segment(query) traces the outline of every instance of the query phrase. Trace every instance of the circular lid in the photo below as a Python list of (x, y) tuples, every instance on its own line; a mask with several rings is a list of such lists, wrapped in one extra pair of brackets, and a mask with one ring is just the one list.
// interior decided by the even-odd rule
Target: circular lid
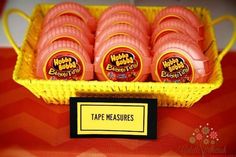
[(77, 18), (73, 16), (64, 15), (66, 16), (61, 16), (54, 18), (56, 19), (51, 20), (44, 26), (41, 35), (42, 33), (42, 35), (46, 33), (52, 29), (59, 26), (70, 27), (71, 27), (75, 28), (83, 33), (89, 40), (92, 45), (94, 42), (94, 36), (90, 31), (90, 30), (86, 24)]
[(46, 47), (56, 41), (61, 40), (69, 40), (75, 42), (85, 49), (88, 53), (89, 54), (91, 59), (93, 59), (93, 46), (91, 45), (90, 44), (88, 40), (83, 33), (82, 33), (78, 30), (72, 27), (68, 27), (58, 26), (60, 27), (56, 27), (47, 32), (47, 34), (43, 35), (39, 40), (37, 47), (38, 54), (39, 53), (41, 53), (41, 48), (42, 50), (45, 46)]
[(198, 33), (199, 32), (201, 27), (203, 27), (203, 25), (197, 15), (190, 10), (185, 7), (179, 6), (169, 6), (171, 7), (167, 7), (160, 11), (155, 18), (153, 25), (153, 29), (163, 22), (170, 19), (178, 19), (187, 23), (197, 29)]
[(68, 15), (70, 15), (76, 17), (80, 19), (94, 32), (96, 29), (96, 20), (90, 13), (86, 8), (78, 3), (74, 2), (65, 2), (57, 4), (48, 11), (44, 19), (44, 25), (48, 23), (51, 20), (59, 16)]
[(130, 47), (128, 46), (133, 47), (133, 46), (137, 48), (142, 56), (149, 57), (150, 55), (150, 53), (148, 47), (146, 45), (135, 38), (131, 36), (116, 36), (114, 37), (109, 39), (105, 41), (98, 47), (95, 57), (99, 57), (104, 55), (105, 51), (104, 49), (107, 49), (107, 47), (118, 46), (122, 47), (123, 46)]
[(138, 9), (135, 5), (123, 3), (124, 4), (115, 4), (106, 9), (102, 14), (99, 19), (99, 23), (103, 21), (108, 19), (110, 17), (116, 14), (124, 14), (132, 16), (138, 18), (140, 22), (141, 22), (148, 28), (149, 28), (149, 24), (145, 16), (142, 11)]
[(95, 57), (94, 65), (96, 74), (99, 80), (125, 81), (144, 81), (147, 77), (150, 72), (150, 68), (151, 58), (149, 54), (148, 48), (143, 44), (135, 39), (129, 36), (116, 36), (104, 42), (98, 49), (97, 55)]
[(92, 65), (88, 55), (86, 52), (87, 51), (78, 45), (78, 44), (71, 41), (66, 41), (60, 40), (62, 41), (57, 41), (46, 47), (42, 50), (42, 54), (38, 54), (37, 59), (40, 59), (36, 63), (36, 76), (43, 79), (61, 79), (66, 80), (70, 79), (75, 80), (88, 80), (93, 79), (93, 65)]
[(187, 25), (185, 22), (175, 19), (170, 19), (170, 20), (162, 22), (162, 23), (158, 25), (159, 26), (155, 28), (151, 38), (151, 44), (154, 45), (157, 40), (166, 34), (171, 32), (182, 33), (189, 35), (192, 39), (198, 42), (204, 39), (198, 34), (198, 33), (191, 25)]
[(168, 41), (170, 42), (166, 42), (159, 46), (154, 53), (158, 53), (158, 55), (167, 49), (174, 48), (182, 50), (189, 55), (190, 55), (193, 60), (208, 60), (206, 56), (202, 53), (202, 51), (199, 46), (193, 43), (181, 40), (171, 39)]
[(155, 52), (159, 46), (169, 42), (169, 40), (173, 40), (171, 39), (177, 40), (181, 40), (186, 42), (187, 44), (187, 42), (197, 45), (198, 43), (194, 40), (187, 34), (177, 33), (179, 32), (175, 33), (176, 32), (171, 32), (167, 34), (166, 34), (157, 40), (155, 44), (152, 49), (152, 52)]
[(101, 32), (97, 37), (96, 35), (95, 50), (96, 52), (97, 47), (103, 42), (113, 37), (121, 35), (127, 36), (131, 36), (131, 37), (135, 38), (146, 45), (147, 47), (149, 43), (149, 37), (145, 34), (141, 32), (136, 28), (132, 26), (128, 25), (120, 24), (116, 24), (118, 25), (113, 25), (107, 29), (102, 31)]
[(152, 76), (154, 80), (164, 82), (197, 82), (205, 79), (200, 79), (206, 77), (209, 73), (209, 59), (202, 53), (201, 52), (200, 47), (195, 44), (181, 40), (171, 39), (170, 38), (169, 42), (166, 42), (159, 46), (156, 50), (153, 59), (151, 67), (152, 67)]
[(118, 24), (125, 24), (130, 25), (139, 29), (140, 32), (141, 30), (144, 34), (148, 34), (148, 28), (147, 28), (141, 23), (140, 22), (137, 18), (124, 14), (119, 14), (115, 15), (105, 20), (104, 20), (100, 23), (99, 24), (97, 28), (96, 35), (99, 35), (100, 32), (109, 28), (110, 26)]

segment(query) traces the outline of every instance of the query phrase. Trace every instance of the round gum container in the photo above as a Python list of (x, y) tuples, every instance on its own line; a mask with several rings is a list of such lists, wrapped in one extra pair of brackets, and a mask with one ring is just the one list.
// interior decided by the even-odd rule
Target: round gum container
[(87, 37), (91, 44), (95, 43), (94, 42), (94, 36), (91, 32), (91, 31), (85, 23), (77, 18), (73, 16), (68, 16), (64, 15), (66, 16), (61, 16), (57, 17), (54, 19), (48, 22), (43, 28), (41, 35), (43, 35), (52, 29), (59, 26), (70, 27), (71, 27), (75, 28), (81, 32)]
[(156, 52), (159, 46), (163, 45), (164, 43), (168, 43), (169, 41), (173, 39), (176, 40), (180, 40), (188, 42), (193, 44), (198, 45), (198, 43), (194, 40), (187, 34), (179, 33), (171, 32), (169, 33), (164, 35), (156, 41), (154, 46), (153, 47), (151, 52), (153, 56), (155, 51)]
[(43, 48), (46, 47), (56, 41), (61, 40), (67, 40), (75, 42), (85, 49), (86, 51), (89, 55), (92, 61), (93, 57), (93, 46), (91, 45), (90, 44), (87, 38), (78, 30), (72, 27), (66, 27), (60, 26), (58, 27), (54, 27), (56, 28), (52, 29), (49, 31), (44, 35), (40, 37), (37, 47), (37, 52), (40, 53)]
[(169, 6), (171, 7), (167, 7), (159, 12), (155, 18), (153, 25), (153, 29), (159, 25), (161, 23), (170, 19), (178, 19), (192, 26), (202, 35), (203, 33), (202, 34), (203, 29), (203, 25), (197, 15), (193, 12), (185, 7), (177, 6)]
[(196, 41), (197, 41), (200, 45), (203, 39), (195, 29), (190, 25), (189, 25), (182, 21), (175, 19), (170, 19), (167, 21), (165, 21), (158, 25), (158, 28), (157, 26), (152, 34), (151, 41), (151, 45), (154, 45), (157, 40), (166, 34), (172, 32), (181, 33), (189, 35), (192, 39)]
[(95, 51), (95, 53), (97, 49), (102, 42), (104, 42), (109, 39), (113, 37), (122, 35), (126, 36), (130, 36), (137, 39), (138, 40), (147, 46), (149, 45), (149, 37), (141, 32), (136, 28), (132, 26), (128, 25), (120, 24), (116, 24), (118, 25), (114, 25), (105, 30), (103, 30), (97, 37), (96, 35)]
[(96, 20), (90, 13), (86, 8), (78, 3), (74, 2), (65, 2), (57, 4), (48, 11), (44, 19), (44, 25), (46, 25), (49, 21), (54, 19), (59, 16), (61, 16), (68, 15), (73, 16), (81, 20), (89, 27), (92, 32), (95, 32), (96, 28)]
[(187, 83), (188, 82), (193, 83), (198, 82), (198, 83), (207, 81), (210, 74), (209, 65), (209, 59), (205, 56), (204, 55), (201, 50), (200, 47), (190, 42), (179, 40), (172, 39), (167, 42), (164, 43), (158, 47), (153, 58), (151, 66), (151, 71), (152, 77), (154, 81), (165, 82)]
[(143, 23), (148, 29), (150, 26), (145, 16), (141, 10), (140, 10), (135, 6), (131, 4), (117, 4), (113, 5), (105, 10), (101, 16), (100, 15), (99, 22), (102, 22), (106, 20), (112, 16), (116, 14), (124, 14), (132, 16), (139, 19), (139, 21)]
[(134, 38), (127, 36), (116, 36), (104, 42), (99, 48), (97, 53), (95, 57), (94, 66), (96, 75), (98, 79), (103, 81), (107, 80), (124, 82), (139, 81), (145, 81), (150, 71), (151, 58), (147, 47), (143, 44)]
[(97, 27), (96, 36), (99, 35), (100, 32), (104, 30), (107, 30), (110, 26), (118, 24), (125, 24), (130, 25), (139, 29), (139, 31), (142, 31), (143, 33), (148, 35), (149, 33), (148, 27), (147, 29), (141, 22), (140, 24), (140, 22), (137, 18), (124, 14), (116, 14), (118, 15), (114, 15), (107, 19), (102, 21), (101, 23), (100, 21)]
[(63, 41), (57, 41), (46, 47), (42, 50), (42, 53), (37, 55), (36, 70), (36, 75), (38, 78), (50, 80), (89, 80), (93, 79), (93, 66), (88, 55), (85, 50), (76, 43), (75, 43), (71, 41), (65, 41), (61, 40)]

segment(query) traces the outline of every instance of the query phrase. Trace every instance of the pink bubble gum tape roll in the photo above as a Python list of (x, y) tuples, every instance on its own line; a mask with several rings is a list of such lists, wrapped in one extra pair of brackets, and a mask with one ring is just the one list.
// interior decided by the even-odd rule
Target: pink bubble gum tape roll
[(139, 31), (142, 31), (143, 33), (148, 35), (149, 33), (148, 27), (147, 29), (141, 22), (140, 24), (140, 22), (137, 18), (124, 14), (119, 14), (115, 15), (107, 19), (102, 21), (101, 23), (100, 21), (97, 27), (96, 35), (99, 35), (100, 32), (109, 28), (110, 26), (118, 24), (125, 24), (130, 25), (139, 29)]
[(44, 25), (46, 25), (49, 21), (54, 19), (55, 18), (59, 16), (68, 15), (70, 15), (76, 17), (80, 19), (94, 32), (96, 29), (96, 20), (90, 13), (86, 8), (78, 3), (74, 2), (65, 2), (57, 4), (49, 10), (44, 19)]
[(158, 26), (161, 22), (166, 21), (170, 19), (178, 19), (187, 23), (190, 25), (191, 25), (201, 34), (202, 34), (201, 32), (203, 28), (203, 24), (195, 13), (185, 7), (177, 6), (169, 6), (171, 7), (167, 7), (159, 12), (155, 18), (153, 25), (153, 29)]
[(98, 79), (103, 81), (107, 80), (118, 81), (128, 81), (126, 82), (135, 81), (144, 81), (147, 77), (150, 72), (150, 68), (151, 58), (147, 47), (139, 41), (134, 38), (127, 36), (116, 36), (104, 42), (99, 48), (94, 62), (95, 72)]
[(140, 22), (141, 22), (148, 28), (150, 27), (148, 22), (145, 16), (142, 11), (138, 9), (138, 8), (131, 4), (127, 4), (123, 3), (124, 4), (115, 4), (106, 9), (103, 13), (99, 19), (100, 22), (104, 21), (105, 20), (106, 20), (112, 16), (116, 14), (124, 14), (132, 16), (138, 18)]
[(42, 50), (42, 53), (37, 55), (36, 70), (36, 75), (37, 77), (42, 79), (59, 80), (89, 80), (93, 79), (93, 66), (88, 55), (85, 50), (76, 43), (75, 43), (71, 41), (65, 41), (61, 40), (63, 41), (57, 41)]
[(172, 39), (165, 43), (164, 43), (158, 47), (153, 58), (151, 66), (151, 72), (153, 80), (163, 82), (174, 82), (178, 83), (195, 82), (201, 83), (202, 82), (206, 82), (210, 74), (209, 61), (207, 57), (203, 54), (198, 46), (189, 42), (178, 40)]
[(192, 39), (196, 41), (200, 44), (203, 39), (194, 28), (190, 25), (189, 25), (182, 21), (174, 19), (169, 19), (171, 20), (165, 21), (163, 22), (157, 26), (152, 34), (151, 40), (151, 44), (154, 45), (157, 40), (167, 33), (173, 32), (180, 33), (188, 34)]
[(102, 42), (104, 42), (109, 39), (115, 36), (123, 35), (126, 36), (130, 36), (137, 39), (138, 40), (147, 46), (149, 45), (149, 36), (148, 36), (140, 31), (136, 28), (132, 26), (128, 25), (120, 24), (116, 24), (118, 25), (113, 25), (107, 29), (103, 30), (98, 36), (96, 36), (95, 48), (95, 52), (100, 44), (101, 45)]
[(47, 33), (40, 38), (37, 47), (37, 52), (40, 53), (43, 48), (46, 47), (56, 41), (61, 40), (68, 40), (76, 42), (78, 44), (85, 49), (88, 53), (91, 59), (93, 59), (93, 46), (91, 45), (90, 44), (88, 40), (83, 33), (82, 33), (78, 30), (72, 27), (66, 27), (61, 26), (57, 27), (56, 27), (47, 32)]
[(64, 15), (66, 16), (61, 16), (57, 17), (54, 19), (50, 21), (44, 26), (41, 34), (43, 35), (52, 29), (59, 26), (70, 27), (71, 27), (75, 28), (83, 33), (89, 40), (92, 45), (94, 42), (94, 36), (89, 29), (86, 24), (77, 18), (72, 16), (68, 16)]
[(191, 43), (197, 45), (199, 44), (194, 40), (187, 34), (179, 33), (172, 32), (168, 33), (164, 35), (156, 41), (154, 47), (153, 45), (152, 51), (151, 51), (154, 56), (154, 53), (152, 52), (156, 52), (159, 46), (163, 45), (163, 44), (167, 43), (171, 40), (173, 39), (176, 40), (180, 40), (185, 41), (189, 43)]

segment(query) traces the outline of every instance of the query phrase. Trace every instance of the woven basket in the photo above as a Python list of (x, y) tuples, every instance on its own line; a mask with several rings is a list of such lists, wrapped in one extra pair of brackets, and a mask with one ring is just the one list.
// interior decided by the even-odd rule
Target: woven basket
[[(220, 63), (224, 56), (234, 44), (236, 36), (236, 19), (232, 16), (222, 16), (212, 22), (209, 11), (204, 8), (188, 8), (197, 14), (204, 24), (205, 30), (205, 35), (204, 47), (207, 51), (206, 54), (209, 58), (213, 71), (207, 83), (171, 83), (149, 82), (123, 82), (101, 81), (94, 80), (90, 81), (41, 80), (37, 79), (34, 74), (34, 61), (36, 54), (35, 48), (38, 40), (44, 16), (52, 6), (47, 4), (38, 4), (35, 8), (31, 17), (30, 17), (23, 12), (17, 9), (11, 9), (5, 12), (3, 16), (3, 23), (5, 32), (8, 39), (18, 55), (13, 75), (13, 79), (18, 83), (30, 90), (33, 94), (39, 98), (43, 98), (45, 102), (56, 104), (69, 104), (69, 98), (77, 96), (78, 97), (82, 96), (91, 97), (124, 97), (147, 98), (158, 98), (158, 106), (181, 107), (190, 107), (205, 95), (215, 89), (220, 87), (223, 81), (222, 71)], [(9, 15), (12, 13), (16, 13), (24, 18), (30, 23), (21, 48), (17, 46), (12, 37), (9, 30), (8, 21)], [(213, 25), (224, 20), (230, 20), (234, 25), (234, 32), (229, 42), (223, 51), (219, 55), (217, 48), (215, 35), (214, 34)], [(138, 7), (143, 11), (149, 21), (152, 22), (157, 13), (164, 7)], [(98, 18), (101, 14), (108, 6), (87, 6), (92, 15)]]

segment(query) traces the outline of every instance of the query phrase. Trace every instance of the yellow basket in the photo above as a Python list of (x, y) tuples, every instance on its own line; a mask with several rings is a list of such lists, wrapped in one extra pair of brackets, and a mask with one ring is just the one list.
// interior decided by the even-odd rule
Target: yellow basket
[[(198, 15), (204, 24), (205, 28), (205, 39), (204, 46), (207, 50), (206, 54), (210, 59), (213, 71), (207, 83), (171, 83), (149, 82), (122, 82), (100, 81), (95, 80), (91, 81), (80, 81), (48, 80), (40, 80), (35, 77), (34, 72), (35, 46), (38, 40), (43, 19), (48, 10), (52, 7), (52, 5), (46, 4), (40, 4), (35, 7), (32, 17), (30, 17), (23, 12), (17, 9), (10, 9), (4, 13), (3, 18), (4, 30), (8, 39), (18, 55), (16, 64), (13, 75), (13, 79), (18, 83), (24, 86), (39, 98), (43, 98), (47, 103), (62, 104), (69, 104), (69, 97), (81, 96), (92, 97), (90, 96), (101, 97), (126, 97), (149, 98), (158, 98), (158, 106), (181, 107), (189, 107), (191, 106), (205, 95), (215, 89), (220, 87), (223, 81), (221, 65), (220, 63), (224, 56), (234, 44), (236, 37), (236, 21), (235, 17), (229, 15), (220, 17), (212, 22), (208, 9), (202, 8), (189, 8)], [(21, 48), (18, 48), (10, 33), (8, 23), (8, 18), (11, 13), (16, 13), (24, 18), (29, 22), (29, 26)], [(218, 53), (214, 31), (212, 26), (217, 23), (224, 20), (230, 20), (234, 25), (234, 32), (229, 42), (223, 51), (219, 55)], [(144, 13), (150, 22), (152, 22), (155, 16), (164, 7), (139, 7)], [(97, 19), (107, 6), (86, 6)]]

